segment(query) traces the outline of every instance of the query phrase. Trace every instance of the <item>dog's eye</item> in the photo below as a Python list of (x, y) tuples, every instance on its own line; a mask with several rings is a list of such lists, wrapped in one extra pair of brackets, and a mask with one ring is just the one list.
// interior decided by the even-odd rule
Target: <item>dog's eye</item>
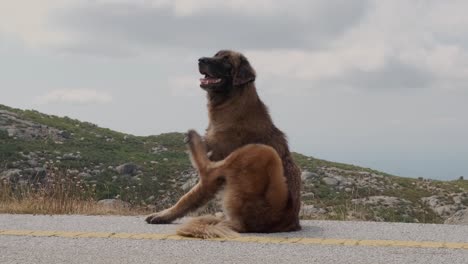
[(221, 58), (226, 61), (229, 59), (229, 58), (230, 57), (226, 55)]

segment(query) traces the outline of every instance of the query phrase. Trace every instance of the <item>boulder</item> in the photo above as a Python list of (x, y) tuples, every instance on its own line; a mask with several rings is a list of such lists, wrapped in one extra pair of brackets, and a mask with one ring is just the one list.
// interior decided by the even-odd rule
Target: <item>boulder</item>
[(429, 197), (424, 197), (420, 200), (431, 209), (438, 215), (444, 218), (446, 218), (454, 214), (457, 210), (461, 209), (465, 209), (462, 203), (463, 197), (467, 194), (463, 193), (458, 194), (451, 194), (451, 199), (447, 199), (447, 197), (434, 195)]
[(421, 201), (426, 204), (432, 208), (438, 207), (437, 206), (441, 203), (438, 196), (434, 195), (435, 196), (425, 197), (421, 198)]
[(468, 225), (468, 209), (463, 209), (465, 210), (460, 210), (458, 211), (450, 217), (443, 223), (447, 224), (451, 224), (464, 225)]
[(136, 174), (138, 170), (138, 166), (136, 164), (132, 163), (126, 163), (121, 165), (120, 165), (115, 168), (118, 173), (122, 175), (126, 174), (129, 175), (134, 175)]
[(329, 177), (325, 177), (321, 180), (326, 184), (331, 186), (335, 186), (339, 184), (339, 181), (335, 178)]
[(316, 173), (307, 171), (303, 171), (301, 174), (301, 178), (303, 181), (314, 180), (312, 179), (316, 179), (320, 176)]
[(450, 215), (454, 214), (457, 209), (457, 206), (453, 205), (444, 205), (440, 206), (433, 208), (433, 211), (438, 215), (442, 217), (446, 217)]

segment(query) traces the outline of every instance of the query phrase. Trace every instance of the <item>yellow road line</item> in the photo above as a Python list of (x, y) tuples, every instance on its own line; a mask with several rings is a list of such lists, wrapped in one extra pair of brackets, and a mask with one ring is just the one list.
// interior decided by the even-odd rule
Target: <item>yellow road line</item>
[[(352, 246), (394, 247), (407, 248), (434, 248), (457, 249), (468, 249), (468, 243), (442, 242), (420, 241), (386, 240), (367, 240), (345, 239), (319, 238), (280, 237), (246, 236), (239, 236), (241, 237), (226, 239), (207, 239), (210, 241), (223, 241), (247, 243), (274, 244), (289, 244), (312, 245), (329, 245)], [(144, 240), (197, 240), (195, 239), (176, 235), (151, 233), (123, 233), (101, 232), (83, 232), (61, 231), (27, 230), (0, 230), (0, 236), (17, 236), (40, 237), (82, 238), (108, 238), (121, 239)]]

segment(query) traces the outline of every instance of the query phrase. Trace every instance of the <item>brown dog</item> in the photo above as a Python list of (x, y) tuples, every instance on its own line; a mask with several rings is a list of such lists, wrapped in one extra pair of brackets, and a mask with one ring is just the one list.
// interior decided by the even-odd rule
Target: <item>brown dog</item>
[[(210, 192), (217, 189), (220, 181), (225, 182), (223, 197), (223, 207), (226, 216), (225, 220), (209, 216), (195, 218), (181, 227), (177, 233), (181, 235), (203, 238), (235, 236), (236, 232), (266, 232), (279, 231), (275, 229), (282, 220), (282, 215), (286, 207), (288, 192), (286, 181), (283, 172), (282, 162), (276, 151), (271, 147), (261, 144), (249, 144), (234, 151), (224, 160), (213, 162), (209, 160), (202, 139), (195, 131), (190, 130), (187, 137), (192, 163), (199, 173), (201, 188), (193, 190), (192, 194), (187, 195), (187, 198), (196, 195), (195, 192)], [(184, 202), (182, 198), (179, 204)]]
[[(287, 186), (287, 195), (286, 204), (280, 215), (280, 219), (261, 227), (257, 227), (245, 231), (272, 232), (300, 230), (298, 214), (300, 207), (300, 190), (301, 186), (300, 171), (293, 161), (290, 153), (285, 135), (273, 124), (267, 108), (258, 96), (254, 83), (256, 76), (255, 72), (245, 57), (237, 52), (222, 50), (213, 57), (209, 58), (199, 58), (199, 72), (206, 76), (200, 80), (200, 86), (207, 91), (209, 118), (209, 124), (204, 139), (207, 151), (212, 153), (210, 157), (211, 161), (221, 161), (234, 151), (248, 144), (264, 144), (272, 147), (277, 153), (282, 161), (283, 171)], [(201, 181), (190, 191), (180, 199), (178, 203), (170, 208), (147, 217), (146, 221), (153, 224), (164, 223), (169, 223), (200, 207), (213, 198), (218, 191), (227, 183), (225, 177), (218, 177), (216, 183), (206, 188)], [(253, 196), (252, 200), (258, 199), (257, 195)]]

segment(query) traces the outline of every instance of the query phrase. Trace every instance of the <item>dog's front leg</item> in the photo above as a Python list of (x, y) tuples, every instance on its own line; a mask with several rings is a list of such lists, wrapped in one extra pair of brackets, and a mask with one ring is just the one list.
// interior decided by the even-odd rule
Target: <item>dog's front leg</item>
[(173, 206), (169, 208), (159, 212), (150, 215), (146, 218), (146, 222), (152, 224), (166, 224), (170, 223), (175, 220), (184, 216), (188, 213), (197, 209), (205, 204), (214, 197), (217, 192), (221, 187), (214, 184), (209, 186), (200, 182), (198, 182), (190, 191), (180, 198), (178, 202)]
[(206, 143), (195, 131), (191, 130), (187, 134), (186, 138), (184, 140), (188, 145), (191, 152), (191, 156), (195, 163), (193, 164), (202, 175), (198, 175), (202, 178), (190, 191), (180, 198), (178, 202), (172, 207), (150, 215), (146, 219), (146, 221), (151, 224), (165, 224), (170, 223), (176, 219), (184, 216), (189, 212), (197, 209), (212, 199), (221, 187), (222, 182), (218, 181), (208, 180), (203, 176), (204, 171), (199, 171), (200, 167), (204, 168), (208, 165), (209, 161), (207, 158), (206, 147), (207, 147)]

